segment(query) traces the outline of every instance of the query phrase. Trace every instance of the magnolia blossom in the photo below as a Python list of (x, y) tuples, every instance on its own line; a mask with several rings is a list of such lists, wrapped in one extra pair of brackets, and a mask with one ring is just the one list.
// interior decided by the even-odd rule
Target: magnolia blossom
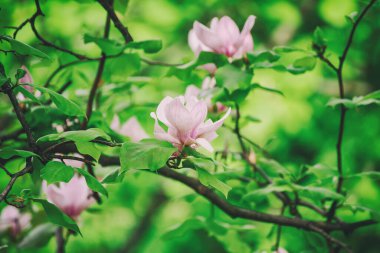
[(288, 251), (286, 249), (282, 248), (278, 248), (278, 250), (273, 253), (288, 253)]
[[(189, 96), (185, 97), (181, 96), (173, 98), (168, 96), (163, 99), (158, 106), (156, 113), (152, 112), (151, 117), (155, 119), (155, 123), (154, 134), (157, 139), (164, 140), (170, 142), (181, 151), (185, 145), (194, 148), (201, 146), (210, 151), (213, 151), (213, 147), (211, 146), (210, 142), (217, 137), (216, 130), (221, 127), (224, 121), (230, 113), (230, 108), (227, 112), (220, 120), (213, 122), (209, 119), (205, 122), (207, 115), (207, 104), (205, 101), (199, 100), (194, 96)], [(159, 121), (168, 127), (168, 131), (167, 132), (160, 126)]]
[(2, 210), (0, 218), (0, 231), (10, 230), (12, 236), (15, 237), (20, 234), (23, 230), (30, 226), (31, 215), (28, 213), (20, 213), (19, 209), (13, 206), (7, 206)]
[[(254, 45), (252, 36), (250, 32), (255, 22), (255, 16), (251, 15), (248, 18), (241, 32), (235, 22), (229, 16), (224, 16), (220, 19), (214, 17), (211, 22), (210, 29), (197, 21), (194, 22), (193, 27), (190, 31), (188, 37), (188, 42), (193, 52), (194, 52), (197, 57), (202, 51), (213, 52), (226, 55), (229, 59), (239, 59), (246, 53), (253, 50)], [(211, 73), (215, 73), (216, 67), (214, 64), (206, 64), (204, 67)]]
[[(26, 66), (22, 65), (21, 68), (22, 69), (26, 72), (24, 76), (23, 77), (19, 79), (19, 83), (22, 84), (33, 84), (33, 79), (29, 71)], [(27, 90), (32, 93), (34, 92), (34, 88), (32, 86), (28, 85), (23, 85), (23, 87)], [(20, 101), (24, 101), (26, 99), (24, 95), (20, 93), (17, 95), (17, 99)]]
[(207, 77), (203, 80), (201, 89), (194, 85), (191, 85), (187, 86), (187, 88), (185, 92), (185, 97), (187, 98), (193, 96), (197, 97), (199, 99), (206, 101), (209, 111), (212, 111), (221, 112), (226, 110), (226, 106), (219, 102), (216, 102), (216, 104), (213, 104), (211, 100), (212, 98), (212, 90), (215, 86), (216, 85), (216, 81), (214, 77)]
[(74, 175), (74, 177), (67, 183), (60, 182), (58, 186), (54, 184), (48, 185), (46, 181), (44, 181), (42, 186), (44, 191), (47, 196), (48, 201), (54, 204), (59, 208), (66, 214), (72, 218), (77, 219), (81, 213), (91, 205), (95, 201), (92, 197), (92, 192), (87, 185), (84, 177), (78, 175)]
[(119, 116), (115, 115), (111, 123), (111, 129), (119, 133), (128, 137), (130, 137), (133, 142), (137, 142), (143, 139), (149, 138), (149, 137), (135, 116), (132, 117), (122, 125), (121, 126)]

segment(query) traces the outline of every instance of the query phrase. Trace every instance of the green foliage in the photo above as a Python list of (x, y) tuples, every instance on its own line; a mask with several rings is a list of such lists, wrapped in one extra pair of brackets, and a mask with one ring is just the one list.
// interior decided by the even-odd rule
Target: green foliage
[(378, 90), (363, 96), (358, 96), (354, 97), (351, 99), (346, 99), (334, 98), (330, 99), (330, 100), (327, 105), (333, 107), (337, 106), (338, 105), (343, 105), (347, 108), (349, 109), (353, 109), (361, 106), (365, 106), (373, 104), (377, 104), (376, 105), (380, 104), (380, 91)]
[(50, 98), (60, 111), (66, 115), (71, 116), (85, 116), (84, 112), (77, 104), (58, 93), (47, 88), (35, 85), (30, 85), (32, 86), (44, 93), (45, 93), (49, 94)]
[(0, 41), (3, 40), (7, 41), (10, 45), (11, 49), (15, 51), (17, 54), (24, 55), (30, 55), (46, 59), (50, 59), (50, 57), (48, 55), (41, 51), (29, 45), (14, 39), (9, 36), (0, 36)]
[(74, 175), (74, 170), (75, 169), (70, 166), (68, 166), (61, 162), (54, 161), (50, 161), (43, 167), (40, 173), (42, 179), (46, 180), (48, 184), (59, 182), (69, 182)]
[[(152, 171), (155, 171), (163, 167), (172, 154), (178, 149), (173, 147), (170, 143), (153, 139), (146, 139), (137, 143), (129, 142), (125, 142), (122, 147), (120, 153), (120, 161), (122, 170), (139, 169), (148, 169)], [(158, 157), (157, 154), (161, 154)]]
[(34, 198), (33, 201), (34, 202), (41, 204), (50, 222), (57, 225), (64, 227), (80, 234), (81, 236), (81, 233), (75, 221), (65, 214), (57, 207), (46, 200), (42, 199)]

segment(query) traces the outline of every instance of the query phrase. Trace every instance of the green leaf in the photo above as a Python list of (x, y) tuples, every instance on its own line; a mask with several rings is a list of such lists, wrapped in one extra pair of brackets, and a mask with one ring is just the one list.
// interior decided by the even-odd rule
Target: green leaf
[(124, 176), (126, 172), (127, 171), (120, 172), (120, 169), (118, 168), (109, 173), (103, 178), (102, 183), (107, 184), (119, 183), (123, 181)]
[(21, 93), (26, 97), (32, 100), (32, 101), (41, 105), (41, 102), (29, 91), (22, 86), (20, 85), (14, 88), (14, 92), (17, 94), (19, 92)]
[(322, 30), (320, 27), (317, 27), (314, 32), (313, 35), (313, 44), (317, 46), (318, 47), (326, 47), (327, 45), (327, 39), (326, 39)]
[(178, 149), (174, 147), (170, 143), (153, 139), (145, 139), (138, 143), (128, 142), (124, 143), (121, 149), (120, 159), (122, 170), (123, 171), (131, 169), (148, 169), (152, 171), (158, 170), (165, 165), (167, 161), (174, 152)]
[(45, 246), (54, 235), (57, 228), (56, 226), (50, 223), (45, 223), (37, 226), (32, 229), (22, 240), (18, 245), (18, 248), (21, 249), (41, 248), (41, 247)]
[(141, 70), (141, 65), (140, 56), (136, 53), (131, 53), (127, 54), (124, 54), (120, 56), (113, 58), (107, 59), (105, 66), (104, 74), (107, 80), (108, 81), (121, 82), (126, 81), (127, 77), (132, 75), (136, 73)]
[(98, 145), (95, 143), (80, 141), (75, 141), (75, 144), (78, 150), (78, 152), (84, 155), (88, 155), (95, 159), (97, 161), (99, 160), (101, 153), (101, 149), (99, 149)]
[(296, 69), (300, 71), (308, 71), (313, 70), (316, 64), (316, 57), (314, 56), (308, 56), (301, 58), (294, 61), (293, 66)]
[(231, 94), (234, 90), (241, 88), (242, 89), (246, 89), (250, 87), (250, 83), (252, 79), (253, 76), (243, 71), (238, 68), (231, 65), (227, 65), (217, 70), (215, 76), (217, 85), (221, 87), (225, 87)]
[(90, 173), (83, 169), (77, 168), (77, 172), (83, 176), (84, 176), (87, 184), (90, 189), (96, 192), (98, 192), (102, 194), (107, 197), (108, 197), (108, 193), (104, 186), (93, 176)]
[(50, 161), (43, 167), (40, 173), (41, 177), (42, 178), (46, 180), (48, 184), (59, 182), (66, 182), (66, 183), (70, 181), (74, 175), (74, 171), (73, 167), (65, 165), (64, 163), (56, 161)]
[(276, 53), (277, 52), (269, 51), (260, 51), (258, 52), (248, 53), (247, 56), (250, 64), (252, 64), (260, 62), (274, 62), (279, 60), (281, 56)]
[(228, 60), (228, 59), (225, 55), (221, 54), (214, 53), (212, 52), (208, 52), (202, 51), (199, 55), (195, 63), (192, 65), (193, 67), (202, 65), (210, 63), (214, 63), (217, 67), (221, 67), (229, 63)]
[(107, 55), (115, 55), (120, 53), (124, 50), (125, 46), (122, 44), (114, 40), (103, 38), (99, 38), (91, 36), (92, 35), (85, 34), (84, 37), (84, 43), (89, 43), (93, 42)]
[(273, 51), (276, 53), (285, 53), (302, 52), (306, 52), (308, 51), (303, 49), (297, 48), (286, 46), (277, 46), (273, 48)]
[(355, 23), (355, 19), (358, 14), (358, 12), (356, 11), (354, 12), (353, 12), (345, 16), (347, 19), (348, 20), (353, 24)]
[(228, 193), (233, 188), (218, 179), (214, 175), (210, 174), (207, 170), (201, 168), (197, 168), (198, 176), (200, 182), (205, 186), (214, 188), (219, 191), (227, 198), (228, 198)]
[(54, 224), (61, 226), (74, 231), (82, 235), (79, 228), (74, 220), (72, 219), (64, 213), (57, 207), (46, 200), (42, 199), (34, 198), (33, 201), (42, 205), (49, 220), (51, 222)]
[(335, 107), (338, 105), (343, 105), (347, 108), (350, 109), (358, 108), (356, 107), (364, 106), (372, 104), (379, 104), (380, 106), (380, 91), (376, 91), (374, 92), (369, 94), (365, 96), (357, 96), (350, 99), (331, 98), (327, 105), (328, 106)]
[(27, 72), (23, 69), (17, 69), (17, 73), (15, 74), (15, 78), (18, 80), (24, 77), (26, 73)]
[(162, 41), (160, 40), (145, 40), (147, 41), (130, 42), (124, 47), (126, 48), (141, 49), (146, 53), (150, 53), (148, 54), (160, 52), (159, 51), (162, 49)]
[(62, 113), (69, 116), (85, 116), (85, 114), (82, 110), (77, 104), (58, 93), (47, 88), (35, 85), (30, 85), (30, 86), (34, 87), (44, 93), (48, 93), (50, 97), (53, 102)]
[(50, 57), (46, 54), (39, 50), (24, 43), (14, 39), (8, 36), (0, 36), (0, 39), (3, 39), (7, 41), (10, 45), (12, 49), (13, 50), (19, 54), (22, 55), (31, 55), (36, 56), (41, 58), (50, 59)]
[(93, 140), (97, 138), (102, 138), (106, 140), (110, 140), (110, 138), (102, 129), (96, 128), (91, 128), (86, 130), (70, 131), (65, 132), (56, 134), (52, 134), (44, 136), (38, 139), (37, 142), (41, 142), (56, 141), (62, 139), (70, 140), (76, 142), (88, 142)]
[(182, 163), (183, 167), (198, 169), (205, 169), (211, 171), (213, 171), (215, 168), (215, 164), (211, 158), (201, 158), (193, 157), (190, 157), (186, 158)]
[(4, 159), (8, 159), (11, 158), (15, 156), (26, 158), (31, 157), (39, 157), (38, 155), (30, 151), (22, 150), (18, 150), (10, 148), (2, 148), (4, 149), (0, 149), (0, 158)]

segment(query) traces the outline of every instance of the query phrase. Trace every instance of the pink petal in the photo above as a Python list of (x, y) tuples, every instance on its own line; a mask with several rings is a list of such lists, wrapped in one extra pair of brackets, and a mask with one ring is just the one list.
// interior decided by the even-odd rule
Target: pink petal
[(196, 138), (196, 143), (200, 146), (211, 152), (213, 152), (213, 150), (214, 150), (212, 146), (209, 142), (209, 141), (203, 138), (198, 138), (197, 140)]
[(193, 127), (194, 123), (191, 113), (189, 111), (181, 101), (182, 100), (178, 97), (177, 97), (166, 106), (165, 114), (166, 118), (170, 124), (171, 126), (175, 127), (181, 136), (189, 135), (189, 133)]
[(169, 126), (170, 124), (166, 117), (166, 109), (169, 103), (171, 103), (174, 99), (171, 97), (167, 96), (161, 101), (157, 108), (157, 116), (158, 120), (159, 120), (166, 125)]
[(223, 41), (223, 45), (226, 49), (229, 45), (233, 45), (233, 42), (238, 38), (240, 34), (239, 29), (235, 22), (229, 17), (227, 16), (223, 16), (220, 20), (218, 25), (217, 26), (217, 36)]
[(201, 42), (203, 44), (211, 49), (216, 52), (219, 49), (223, 46), (223, 42), (216, 33), (213, 32), (208, 28), (202, 24), (196, 21), (194, 23), (193, 29), (197, 37)]
[(206, 122), (203, 126), (199, 128), (198, 132), (198, 136), (202, 136), (203, 135), (211, 133), (209, 132), (214, 132), (220, 127), (221, 127), (224, 121), (229, 115), (231, 111), (231, 108), (229, 108), (225, 115), (220, 119), (214, 123), (210, 122), (211, 121)]
[[(176, 135), (172, 135), (169, 133), (165, 132), (163, 128), (159, 125), (157, 117), (154, 113), (151, 113), (150, 115), (154, 120), (155, 118), (154, 134), (155, 138), (159, 139), (160, 140), (167, 141), (171, 143), (180, 144), (180, 142), (176, 137)], [(169, 127), (170, 130), (173, 127)]]
[(125, 135), (131, 138), (132, 141), (137, 142), (143, 139), (149, 138), (149, 137), (138, 121), (136, 117), (131, 117), (121, 128), (120, 132)]

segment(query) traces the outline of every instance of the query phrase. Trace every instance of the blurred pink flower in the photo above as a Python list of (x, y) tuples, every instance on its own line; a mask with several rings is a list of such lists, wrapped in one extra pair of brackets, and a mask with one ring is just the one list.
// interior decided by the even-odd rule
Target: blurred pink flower
[[(170, 142), (181, 151), (185, 145), (194, 148), (201, 146), (210, 151), (213, 151), (213, 147), (211, 146), (210, 142), (217, 137), (216, 130), (221, 127), (224, 121), (230, 113), (230, 108), (227, 112), (220, 120), (213, 122), (209, 119), (205, 122), (207, 115), (207, 104), (205, 101), (199, 100), (194, 96), (189, 96), (185, 97), (182, 96), (174, 98), (170, 97), (165, 97), (158, 106), (156, 113), (152, 112), (151, 117), (155, 119), (154, 135), (158, 139)], [(159, 121), (168, 127), (168, 131), (167, 132), (160, 126)]]
[(210, 29), (197, 21), (194, 22), (192, 31), (191, 29), (188, 36), (188, 42), (192, 50), (197, 57), (201, 51), (213, 52), (226, 55), (228, 57), (234, 59), (239, 59), (246, 53), (253, 50), (254, 45), (252, 36), (250, 32), (255, 22), (255, 16), (251, 15), (248, 18), (241, 32), (235, 22), (229, 16), (224, 16), (220, 19), (214, 17), (211, 22)]
[(150, 138), (140, 124), (135, 116), (132, 117), (126, 122), (122, 125), (120, 123), (119, 116), (115, 115), (111, 123), (111, 129), (112, 129), (117, 132), (128, 137), (130, 137), (133, 142), (137, 142), (143, 139)]
[(215, 86), (216, 85), (216, 81), (214, 77), (207, 77), (203, 80), (201, 89), (194, 85), (191, 85), (187, 86), (187, 88), (185, 92), (185, 98), (187, 98), (193, 96), (197, 97), (198, 99), (203, 100), (207, 103), (208, 109), (211, 112), (215, 112), (219, 113), (224, 111), (228, 108), (218, 101), (214, 105), (211, 100), (212, 98), (212, 90)]
[[(22, 64), (21, 69), (22, 69), (26, 72), (24, 76), (20, 80), (19, 78), (19, 83), (22, 84), (33, 84), (33, 79), (27, 67), (23, 65)], [(30, 92), (33, 92), (34, 88), (28, 85), (27, 85), (22, 86)]]
[(48, 185), (46, 181), (44, 181), (42, 186), (43, 190), (47, 196), (48, 201), (54, 204), (59, 208), (66, 214), (73, 219), (77, 219), (81, 213), (91, 205), (95, 201), (92, 197), (92, 191), (88, 187), (86, 183), (85, 178), (76, 174), (71, 180), (67, 183), (60, 182), (58, 186), (54, 184)]
[(10, 230), (12, 236), (15, 237), (20, 234), (23, 230), (30, 226), (31, 215), (28, 213), (20, 213), (19, 209), (13, 206), (7, 206), (2, 210), (0, 218), (0, 231)]
[(288, 253), (288, 251), (283, 248), (278, 248), (278, 250), (273, 253)]

